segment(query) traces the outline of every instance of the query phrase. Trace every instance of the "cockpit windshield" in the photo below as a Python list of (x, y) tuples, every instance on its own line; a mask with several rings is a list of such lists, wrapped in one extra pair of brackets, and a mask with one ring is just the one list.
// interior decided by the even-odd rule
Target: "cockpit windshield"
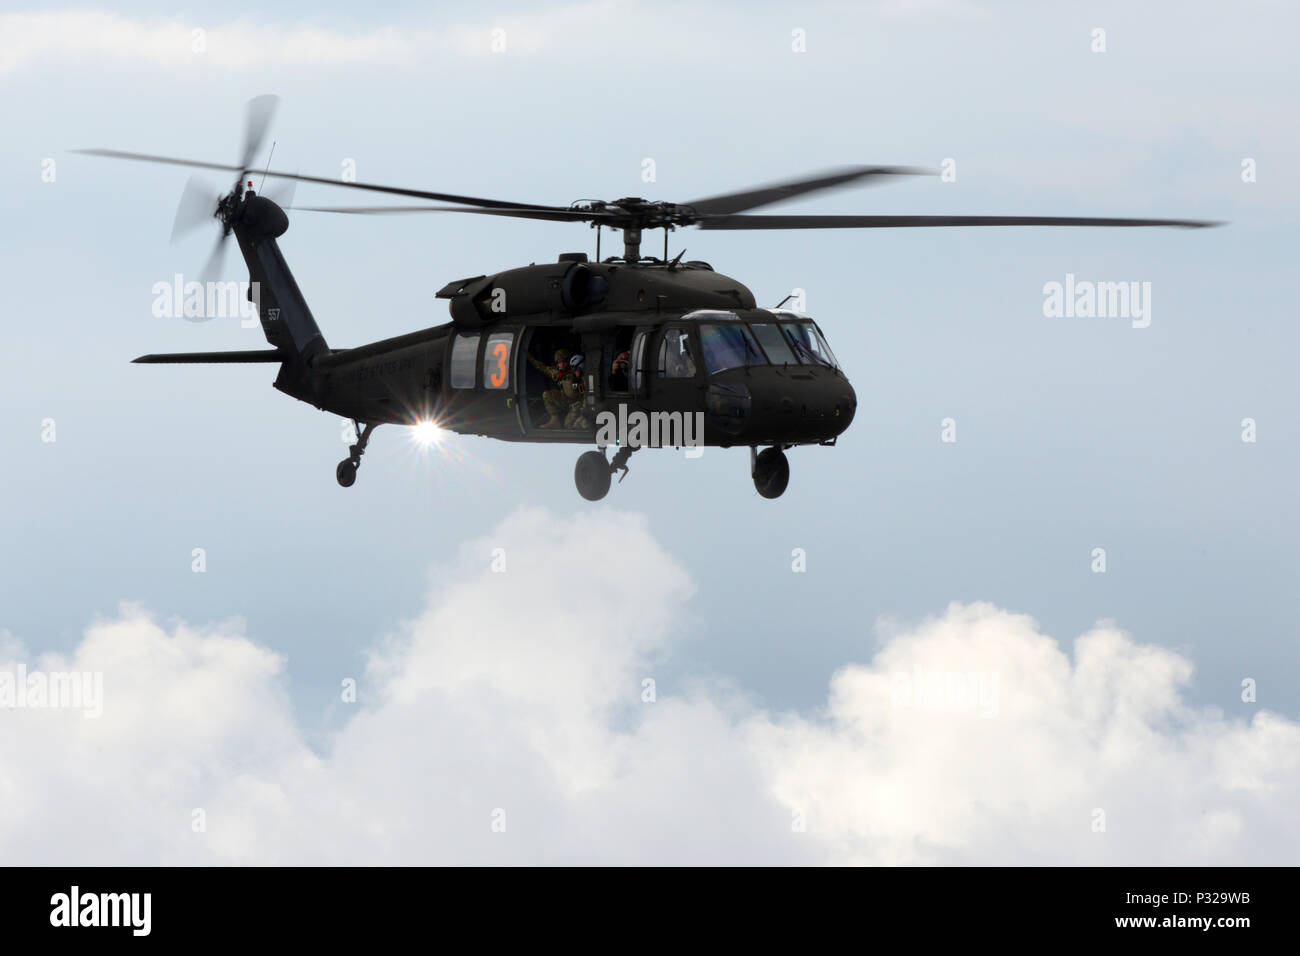
[(711, 375), (729, 369), (753, 365), (766, 365), (767, 363), (752, 334), (743, 324), (728, 324), (723, 325), (703, 324), (699, 327), (707, 374)]
[(753, 323), (752, 330), (771, 363), (775, 365), (793, 365), (799, 363), (792, 351), (790, 346), (777, 323)]
[(794, 350), (800, 361), (806, 364), (822, 364), (838, 369), (838, 363), (822, 335), (812, 322), (807, 320), (790, 323), (781, 323), (793, 346)]

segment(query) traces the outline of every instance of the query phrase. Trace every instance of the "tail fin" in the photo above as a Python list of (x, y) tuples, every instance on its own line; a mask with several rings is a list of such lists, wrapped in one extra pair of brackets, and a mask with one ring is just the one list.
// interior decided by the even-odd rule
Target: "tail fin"
[(251, 293), (258, 305), (259, 316), (267, 341), (275, 347), (287, 367), (299, 371), (305, 370), (319, 354), (328, 352), (328, 346), (275, 240), (288, 229), (288, 218), (272, 200), (252, 194), (250, 190), (232, 227), (250, 273)]

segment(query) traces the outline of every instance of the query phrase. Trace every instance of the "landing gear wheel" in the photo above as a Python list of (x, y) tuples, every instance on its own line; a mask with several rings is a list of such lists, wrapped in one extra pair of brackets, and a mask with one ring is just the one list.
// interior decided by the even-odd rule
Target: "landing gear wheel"
[(358, 421), (354, 421), (358, 437), (357, 442), (349, 447), (349, 458), (339, 463), (336, 469), (336, 478), (340, 486), (346, 488), (350, 487), (355, 483), (362, 456), (365, 452), (372, 432), (376, 426), (374, 423), (362, 423)]
[(575, 484), (580, 495), (590, 501), (597, 501), (605, 497), (610, 490), (612, 474), (610, 464), (603, 453), (598, 451), (588, 451), (580, 456), (575, 466)]
[(788, 459), (780, 447), (771, 447), (756, 455), (754, 460), (753, 479), (757, 492), (765, 498), (772, 499), (780, 497), (788, 486), (790, 472)]

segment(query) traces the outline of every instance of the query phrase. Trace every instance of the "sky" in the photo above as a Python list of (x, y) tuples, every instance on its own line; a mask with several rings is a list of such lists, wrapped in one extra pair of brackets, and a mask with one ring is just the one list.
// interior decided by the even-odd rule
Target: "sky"
[[(1283, 811), (1300, 797), (1295, 484), (1300, 468), (1291, 370), (1300, 341), (1291, 281), (1300, 193), (1294, 10), (1283, 4), (894, 2), (860, 4), (369, 4), (209, 4), (0, 8), (0, 213), (7, 373), (0, 382), (6, 458), (0, 521), (0, 671), (102, 673), (102, 712), (5, 706), (0, 685), (0, 854), (23, 863), (402, 862), (1293, 863), (1297, 841)], [(539, 204), (634, 195), (677, 202), (850, 163), (910, 164), (956, 172), (806, 198), (772, 212), (1162, 216), (1223, 220), (1215, 230), (966, 229), (671, 234), (669, 246), (744, 282), (766, 306), (800, 288), (858, 393), (859, 413), (835, 448), (792, 449), (790, 490), (773, 502), (753, 491), (746, 451), (643, 452), (604, 503), (584, 503), (571, 484), (576, 449), (454, 438), (429, 451), (394, 426), (377, 429), (355, 488), (337, 487), (343, 423), (272, 390), (268, 367), (133, 367), (143, 352), (265, 348), (259, 329), (154, 316), (153, 284), (199, 273), (213, 236), (168, 242), (187, 171), (72, 154), (93, 146), (235, 162), (245, 101), (276, 92), (275, 167)], [(586, 227), (475, 217), (332, 217), (298, 213), (279, 243), (331, 347), (347, 347), (447, 321), (443, 284), (595, 246)], [(1068, 278), (1149, 288), (1149, 320), (1046, 316), (1044, 287)], [(298, 203), (347, 204), (343, 190), (303, 184)]]

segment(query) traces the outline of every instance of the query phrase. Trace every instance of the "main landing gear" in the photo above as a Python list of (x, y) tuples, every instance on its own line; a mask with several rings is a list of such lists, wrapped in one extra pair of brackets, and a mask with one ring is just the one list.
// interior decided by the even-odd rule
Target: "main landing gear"
[(355, 482), (358, 469), (361, 463), (361, 457), (364, 453), (371, 434), (376, 425), (372, 423), (364, 423), (353, 421), (359, 437), (357, 443), (350, 446), (348, 458), (340, 462), (336, 468), (336, 479), (343, 488), (351, 487)]
[[(590, 501), (599, 501), (607, 495), (611, 487), (613, 473), (621, 470), (620, 483), (628, 472), (628, 460), (635, 449), (621, 446), (612, 461), (607, 460), (605, 450), (587, 451), (580, 456), (575, 466), (575, 484), (580, 495)], [(756, 489), (763, 498), (772, 499), (780, 497), (787, 490), (790, 474), (790, 465), (782, 446), (771, 446), (760, 452), (757, 447), (751, 447), (751, 475)]]
[(790, 470), (788, 460), (781, 446), (772, 446), (759, 453), (756, 447), (751, 447), (751, 473), (756, 490), (763, 498), (774, 499), (780, 497), (788, 486)]
[(621, 471), (620, 482), (625, 478), (629, 470), (627, 463), (635, 448), (624, 446), (619, 449), (611, 463), (606, 459), (604, 450), (584, 452), (579, 458), (575, 467), (575, 481), (579, 494), (587, 500), (596, 501), (606, 496), (610, 489), (614, 471)]

